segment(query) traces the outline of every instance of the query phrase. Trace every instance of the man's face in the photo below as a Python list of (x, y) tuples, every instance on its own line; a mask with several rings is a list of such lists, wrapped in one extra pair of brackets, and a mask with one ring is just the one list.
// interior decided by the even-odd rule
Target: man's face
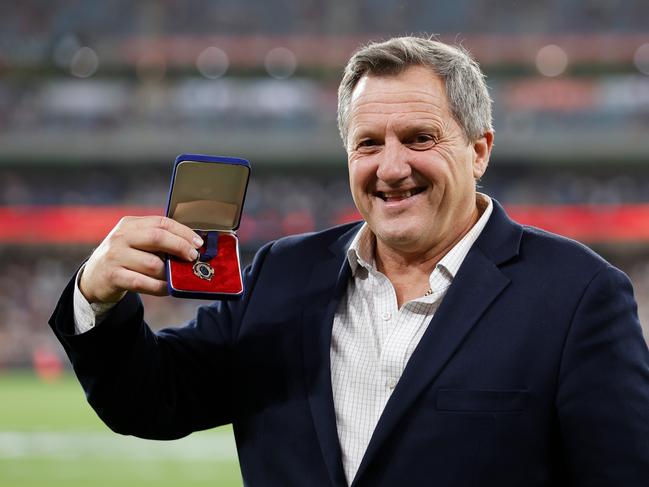
[(377, 250), (387, 247), (405, 253), (425, 253), (433, 249), (444, 250), (446, 241), (452, 242), (470, 227), (476, 214), (475, 191), (475, 179), (483, 174), (487, 165), (492, 137), (491, 133), (474, 143), (469, 143), (460, 127), (451, 115), (446, 97), (444, 83), (426, 67), (415, 66), (395, 76), (365, 76), (360, 80), (353, 93), (351, 103), (347, 145), (350, 185), (355, 204), (377, 238)]

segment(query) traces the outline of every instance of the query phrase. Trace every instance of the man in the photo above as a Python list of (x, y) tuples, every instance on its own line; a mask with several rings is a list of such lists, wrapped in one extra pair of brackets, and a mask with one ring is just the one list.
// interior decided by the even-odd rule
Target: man
[(156, 254), (165, 252), (192, 261), (201, 242), (189, 228), (161, 217), (125, 218), (115, 227), (66, 289), (50, 322), (71, 359), (91, 405), (114, 431), (148, 438), (169, 439), (226, 423), (233, 423), (245, 486), (574, 486), (646, 486), (649, 479), (649, 354), (641, 333), (630, 283), (622, 273), (578, 243), (512, 222), (498, 203), (475, 191), (475, 183), (486, 170), (493, 141), (490, 101), (481, 71), (464, 51), (432, 40), (406, 37), (364, 47), (349, 60), (339, 91), (339, 126), (348, 155), (351, 192), (365, 222), (278, 240), (263, 247), (245, 273), (244, 299), (204, 306), (187, 326), (153, 333), (142, 320), (142, 306), (136, 293), (166, 294), (162, 261)]

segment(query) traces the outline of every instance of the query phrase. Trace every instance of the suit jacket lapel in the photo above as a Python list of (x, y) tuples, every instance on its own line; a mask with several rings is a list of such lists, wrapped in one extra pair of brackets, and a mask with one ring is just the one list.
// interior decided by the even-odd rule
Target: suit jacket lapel
[(521, 227), (508, 219), (500, 205), (494, 201), (494, 209), (490, 220), (476, 243), (470, 251), (407, 365), (401, 378), (387, 404), (375, 429), (352, 486), (356, 485), (382, 445), (402, 417), (417, 398), (439, 374), (484, 312), (510, 282), (497, 265), (517, 255), (521, 232)]
[(332, 484), (337, 487), (346, 487), (347, 483), (343, 468), (340, 445), (337, 431), (331, 381), (330, 358), (330, 350), (333, 320), (339, 301), (346, 291), (351, 272), (346, 259), (346, 249), (359, 227), (355, 226), (332, 245), (329, 257), (319, 262), (314, 267), (305, 293), (310, 301), (303, 315), (303, 348), (307, 394), (317, 435)]

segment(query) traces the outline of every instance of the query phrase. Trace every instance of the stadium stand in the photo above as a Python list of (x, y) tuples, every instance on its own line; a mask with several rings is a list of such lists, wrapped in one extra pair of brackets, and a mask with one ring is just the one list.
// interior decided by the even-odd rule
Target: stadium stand
[[(45, 344), (61, 354), (45, 325), (60, 290), (78, 265), (97, 243), (103, 224), (128, 211), (163, 211), (172, 161), (179, 152), (201, 152), (248, 157), (254, 167), (240, 234), (245, 261), (263, 243), (286, 234), (315, 230), (357, 217), (347, 189), (344, 156), (335, 125), (335, 97), (342, 64), (360, 42), (406, 32), (436, 32), (445, 39), (462, 41), (484, 66), (495, 105), (496, 146), (491, 167), (480, 186), (522, 217), (568, 234), (591, 245), (628, 273), (634, 283), (647, 338), (649, 334), (649, 197), (649, 42), (646, 26), (649, 2), (641, 0), (518, 2), (457, 0), (443, 9), (423, 0), (301, 1), (269, 0), (252, 2), (191, 0), (84, 2), (77, 0), (27, 1), (0, 4), (0, 368), (30, 365), (34, 352)], [(184, 321), (200, 302), (147, 297), (147, 316), (156, 327)], [(85, 236), (67, 230), (66, 223), (86, 228)]]

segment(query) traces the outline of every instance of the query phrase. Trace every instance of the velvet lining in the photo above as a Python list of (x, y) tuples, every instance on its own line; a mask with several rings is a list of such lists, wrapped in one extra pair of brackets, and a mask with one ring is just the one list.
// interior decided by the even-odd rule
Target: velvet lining
[[(228, 233), (219, 233), (218, 248), (218, 254), (207, 263), (214, 269), (214, 274), (211, 280), (202, 279), (196, 276), (193, 271), (193, 262), (183, 261), (170, 256), (170, 283), (173, 288), (179, 291), (205, 293), (237, 294), (242, 292), (242, 284), (239, 259), (237, 248), (237, 239), (235, 235)], [(205, 245), (200, 249), (201, 253), (205, 253)]]

